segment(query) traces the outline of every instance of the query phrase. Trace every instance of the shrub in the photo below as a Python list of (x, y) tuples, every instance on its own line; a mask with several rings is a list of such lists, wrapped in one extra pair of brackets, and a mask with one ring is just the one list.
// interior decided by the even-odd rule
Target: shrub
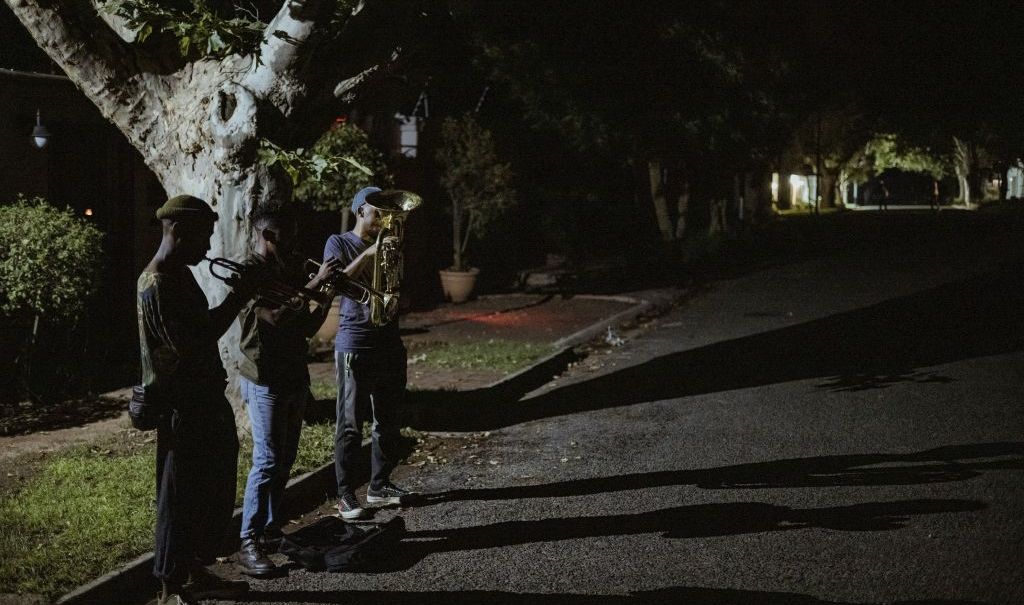
[(21, 196), (12, 203), (0, 206), (0, 313), (16, 323), (32, 323), (32, 329), (24, 338), (24, 352), (18, 357), (15, 388), (21, 391), (18, 395), (31, 394), (29, 387), (33, 356), (41, 323), (52, 326), (73, 326), (85, 312), (91, 295), (95, 292), (102, 263), (102, 232), (73, 214), (71, 210), (55, 208), (41, 198), (28, 199)]
[(102, 232), (73, 214), (69, 209), (57, 209), (41, 198), (28, 199), (20, 196), (12, 205), (0, 206), (0, 312), (10, 316), (24, 315), (55, 323), (76, 321), (84, 311), (88, 297), (95, 291), (102, 258)]

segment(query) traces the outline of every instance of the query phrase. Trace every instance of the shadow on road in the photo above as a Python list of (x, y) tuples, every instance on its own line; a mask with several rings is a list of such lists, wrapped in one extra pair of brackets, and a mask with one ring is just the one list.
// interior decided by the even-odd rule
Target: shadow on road
[[(387, 605), (603, 605), (653, 603), (681, 603), (707, 605), (870, 605), (874, 604), (826, 600), (807, 595), (786, 593), (678, 586), (653, 590), (632, 592), (624, 595), (600, 595), (549, 593), (522, 593), (491, 591), (432, 591), (410, 592), (354, 591), (334, 592), (300, 591), (251, 592), (245, 598), (249, 602), (322, 603), (371, 603)], [(887, 605), (985, 605), (976, 601), (926, 599), (894, 602), (886, 601)]]
[(793, 326), (674, 353), (521, 401), (521, 397), (538, 384), (515, 385), (464, 392), (411, 392), (407, 416), (411, 425), (423, 430), (489, 430), (540, 418), (807, 379), (825, 379), (817, 388), (839, 391), (885, 388), (899, 382), (951, 382), (949, 378), (919, 368), (990, 355), (1014, 352), (1024, 348), (1024, 325), (1018, 312), (1024, 305), (1024, 270), (1016, 268), (970, 278), (867, 307)]
[(901, 501), (868, 503), (847, 506), (800, 509), (763, 503), (722, 503), (682, 506), (634, 514), (513, 521), (445, 530), (429, 530), (409, 532), (401, 546), (401, 552), (394, 553), (390, 560), (399, 569), (410, 567), (428, 553), (497, 548), (513, 545), (586, 538), (658, 533), (664, 538), (677, 539), (711, 537), (817, 528), (841, 531), (883, 531), (899, 529), (907, 524), (912, 516), (931, 514), (977, 511), (986, 507), (983, 503), (969, 500), (937, 499), (918, 499)]
[(778, 460), (705, 469), (662, 471), (583, 479), (543, 484), (494, 488), (458, 489), (441, 493), (423, 495), (415, 506), (447, 501), (480, 500), (514, 500), (528, 498), (566, 497), (680, 485), (692, 485), (705, 489), (736, 489), (908, 485), (959, 481), (974, 478), (989, 470), (1024, 469), (1024, 442), (1005, 442), (948, 446), (907, 454), (862, 454), (823, 456)]
[(434, 553), (500, 548), (518, 545), (602, 537), (657, 534), (666, 539), (680, 539), (716, 537), (818, 528), (836, 531), (890, 531), (905, 527), (914, 516), (977, 511), (987, 507), (983, 502), (957, 499), (915, 499), (900, 501), (864, 503), (846, 506), (801, 509), (756, 502), (707, 504), (674, 507), (640, 513), (503, 522), (451, 529), (414, 531), (404, 534), (401, 541), (359, 569), (363, 573), (392, 573), (410, 569)]

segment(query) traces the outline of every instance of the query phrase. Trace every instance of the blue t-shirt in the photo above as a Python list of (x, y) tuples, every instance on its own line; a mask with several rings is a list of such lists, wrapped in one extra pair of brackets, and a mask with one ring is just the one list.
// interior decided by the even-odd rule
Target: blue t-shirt
[[(339, 326), (335, 343), (335, 350), (339, 352), (363, 352), (373, 349), (383, 349), (402, 346), (397, 316), (385, 326), (376, 327), (371, 323), (369, 305), (364, 305), (343, 296), (340, 308)], [(352, 231), (333, 235), (326, 242), (324, 253), (324, 262), (333, 257), (340, 259), (343, 266), (347, 266), (373, 243), (362, 239)], [(362, 275), (354, 278), (367, 285), (371, 285), (372, 271), (364, 270)], [(368, 262), (366, 269), (371, 268)]]

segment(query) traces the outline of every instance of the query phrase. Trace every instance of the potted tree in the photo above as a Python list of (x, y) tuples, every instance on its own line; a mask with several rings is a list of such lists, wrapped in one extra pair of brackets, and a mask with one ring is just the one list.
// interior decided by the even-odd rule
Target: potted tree
[(466, 258), (466, 249), (471, 237), (482, 237), (490, 225), (515, 203), (515, 193), (512, 187), (512, 172), (510, 164), (499, 162), (491, 133), (479, 125), (471, 113), (458, 118), (447, 118), (442, 126), (441, 144), (435, 156), (441, 170), (440, 182), (449, 197), (452, 222), (453, 262), (449, 268), (440, 271), (443, 290), (446, 298), (457, 303), (466, 301), (473, 292), (479, 269), (469, 265)]

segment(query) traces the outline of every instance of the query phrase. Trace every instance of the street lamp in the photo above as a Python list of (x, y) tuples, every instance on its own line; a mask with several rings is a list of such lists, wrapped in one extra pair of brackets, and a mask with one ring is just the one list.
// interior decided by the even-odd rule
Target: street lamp
[(46, 146), (51, 135), (47, 128), (41, 124), (40, 110), (37, 108), (36, 123), (31, 136), (33, 144), (39, 149), (43, 149)]

